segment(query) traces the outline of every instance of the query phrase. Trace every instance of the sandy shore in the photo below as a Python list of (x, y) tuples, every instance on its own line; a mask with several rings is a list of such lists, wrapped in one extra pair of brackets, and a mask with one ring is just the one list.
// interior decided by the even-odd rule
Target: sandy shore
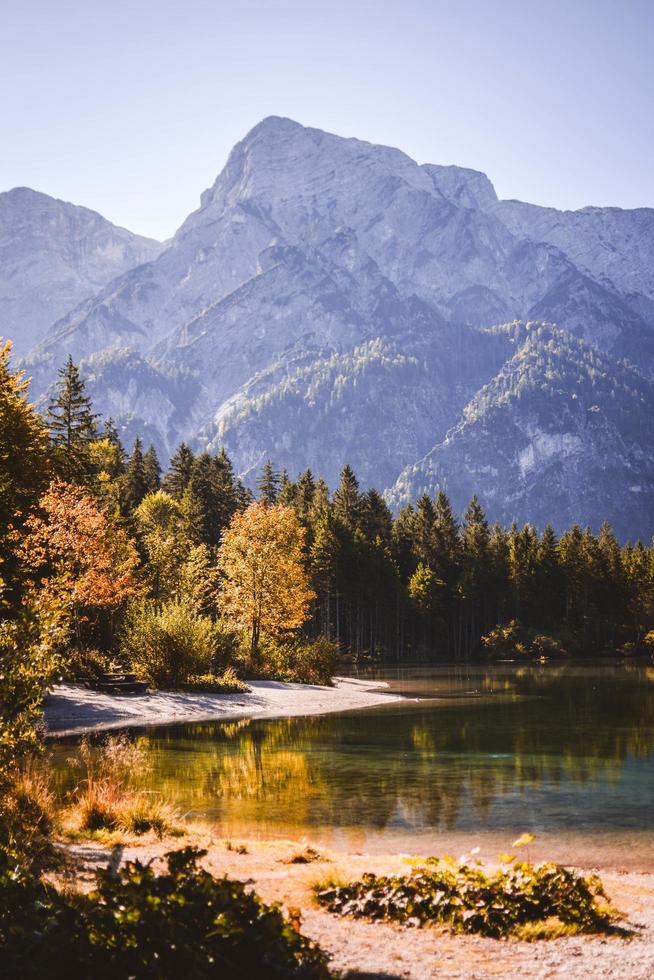
[[(190, 842), (209, 850), (204, 865), (214, 873), (244, 880), (267, 901), (281, 901), (285, 906), (302, 908), (303, 931), (321, 944), (332, 955), (331, 966), (351, 980), (428, 980), (445, 977), (454, 980), (509, 980), (527, 978), (649, 980), (654, 974), (654, 874), (600, 872), (607, 892), (626, 917), (624, 925), (631, 930), (631, 937), (579, 936), (539, 942), (499, 941), (476, 936), (454, 935), (433, 928), (409, 929), (387, 924), (339, 918), (316, 907), (312, 895), (312, 885), (329, 877), (356, 878), (366, 871), (407, 874), (409, 867), (405, 856), (338, 853), (323, 848), (319, 839), (304, 841), (245, 841), (233, 838), (231, 846), (244, 845), (246, 854), (227, 849), (226, 842), (209, 833), (198, 830), (187, 838), (167, 842), (149, 841), (137, 846), (127, 846), (114, 852), (114, 860), (134, 859), (149, 860)], [(108, 863), (110, 851), (91, 843), (80, 845), (65, 845), (78, 867), (74, 877), (78, 886), (90, 888), (93, 868)], [(308, 843), (318, 849), (322, 859), (305, 865), (288, 863)]]
[(349, 678), (335, 678), (333, 687), (283, 683), (270, 681), (248, 681), (251, 692), (232, 694), (202, 694), (178, 692), (155, 692), (142, 695), (117, 696), (99, 693), (77, 685), (57, 685), (44, 703), (44, 717), (48, 735), (62, 736), (110, 729), (237, 718), (267, 718), (312, 715), (369, 707), (400, 700), (398, 696), (384, 693), (384, 682), (360, 681)]

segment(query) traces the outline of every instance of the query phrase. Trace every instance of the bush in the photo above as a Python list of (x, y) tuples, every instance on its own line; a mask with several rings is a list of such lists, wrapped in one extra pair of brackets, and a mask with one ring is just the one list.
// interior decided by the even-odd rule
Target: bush
[(260, 977), (273, 980), (329, 980), (326, 956), (315, 943), (299, 932), (299, 919), (284, 918), (279, 905), (266, 905), (239, 881), (215, 877), (198, 867), (198, 860), (205, 852), (189, 847), (166, 855), (167, 872), (157, 876), (151, 866), (129, 861), (117, 873), (98, 871), (96, 890), (87, 895), (61, 894), (44, 884), (12, 879), (9, 868), (0, 868), (0, 943), (6, 975), (43, 979), (62, 975), (62, 963), (68, 976), (162, 978), (183, 976), (232, 980)]
[(322, 685), (331, 685), (337, 656), (337, 647), (323, 635), (311, 642), (298, 638), (275, 642), (269, 640), (262, 644), (261, 653), (261, 665), (258, 672), (262, 677), (288, 682)]
[(221, 675), (207, 674), (191, 675), (183, 686), (183, 690), (210, 693), (246, 693), (251, 689), (237, 676), (233, 668), (229, 667)]
[(156, 688), (181, 688), (192, 675), (210, 671), (217, 655), (221, 639), (221, 629), (208, 617), (199, 615), (185, 604), (177, 601), (171, 601), (158, 606), (150, 602), (129, 605), (121, 637), (121, 654), (139, 676)]
[(559, 865), (548, 863), (536, 865), (519, 863), (488, 876), (480, 867), (431, 858), (407, 877), (389, 877), (366, 874), (359, 882), (316, 889), (317, 901), (333, 913), (393, 921), (411, 925), (430, 923), (446, 924), (453, 932), (472, 932), (495, 938), (511, 935), (536, 938), (568, 932), (610, 932), (618, 915), (610, 906), (599, 879), (594, 876), (586, 878)]
[(506, 624), (498, 624), (485, 636), (480, 639), (486, 653), (494, 658), (512, 658), (516, 657), (533, 658), (565, 656), (566, 651), (560, 642), (554, 637), (531, 630), (526, 629), (515, 619)]

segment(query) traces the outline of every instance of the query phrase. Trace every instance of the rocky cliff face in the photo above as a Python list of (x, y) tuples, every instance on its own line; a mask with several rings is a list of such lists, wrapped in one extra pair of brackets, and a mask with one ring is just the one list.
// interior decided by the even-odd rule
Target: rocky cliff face
[(53, 322), (125, 270), (151, 260), (162, 250), (160, 244), (113, 225), (93, 211), (57, 200), (26, 188), (16, 188), (0, 195), (0, 334), (12, 340), (17, 354), (24, 354), (39, 341)]
[[(489, 441), (513, 458), (512, 439), (535, 461), (528, 473), (550, 473), (553, 458), (571, 457), (569, 437), (582, 438), (563, 409), (565, 402), (549, 393), (548, 427), (542, 428), (539, 396), (552, 378), (534, 381), (526, 328), (487, 329), (513, 320), (556, 322), (561, 329), (539, 341), (578, 371), (594, 374), (578, 350), (602, 359), (602, 373), (618, 378), (628, 358), (640, 386), (654, 375), (654, 212), (589, 209), (572, 213), (498, 200), (486, 175), (456, 167), (420, 166), (398, 150), (338, 137), (275, 117), (264, 120), (235, 147), (224, 169), (168, 245), (154, 260), (118, 276), (58, 321), (27, 359), (38, 389), (44, 392), (68, 351), (86, 363), (98, 407), (130, 430), (146, 429), (165, 455), (182, 438), (215, 448), (225, 444), (240, 474), (251, 476), (268, 455), (293, 472), (307, 465), (333, 480), (345, 460), (398, 501), (419, 484), (432, 491), (445, 480), (443, 466), (465, 466), (473, 483), (484, 471), (473, 464)], [(602, 520), (611, 498), (621, 500), (640, 460), (649, 460), (654, 436), (644, 425), (626, 453), (620, 453), (600, 499), (571, 489), (565, 498), (553, 490), (548, 503), (545, 478), (541, 513), (559, 524), (567, 519)], [(533, 416), (515, 431), (493, 407), (464, 455), (442, 455), (440, 448), (461, 425), (468, 441), (470, 406), (495, 384), (501, 406), (508, 398), (505, 378), (532, 403)], [(537, 499), (534, 481), (507, 487), (498, 468), (484, 485), (491, 514), (531, 513), (529, 503)], [(592, 480), (609, 446), (594, 431), (576, 462)], [(634, 506), (626, 523), (638, 534), (652, 531), (646, 490), (633, 491)], [(597, 400), (620, 398), (636, 410), (625, 385), (612, 393), (598, 389)], [(521, 394), (520, 419), (527, 417)]]

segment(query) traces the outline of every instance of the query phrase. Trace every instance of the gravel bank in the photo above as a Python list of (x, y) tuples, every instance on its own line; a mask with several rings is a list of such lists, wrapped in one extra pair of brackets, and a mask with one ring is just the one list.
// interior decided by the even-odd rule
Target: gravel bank
[(311, 715), (369, 707), (400, 700), (399, 696), (383, 693), (387, 685), (382, 682), (360, 681), (349, 678), (335, 678), (333, 687), (262, 681), (248, 682), (251, 692), (232, 694), (210, 694), (175, 692), (154, 692), (141, 695), (106, 695), (77, 685), (57, 685), (44, 703), (44, 717), (48, 736), (61, 736), (121, 728), (237, 718), (266, 718)]

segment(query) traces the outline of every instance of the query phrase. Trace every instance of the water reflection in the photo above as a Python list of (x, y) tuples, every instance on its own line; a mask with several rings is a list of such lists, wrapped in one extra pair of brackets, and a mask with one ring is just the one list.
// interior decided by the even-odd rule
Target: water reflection
[[(380, 671), (393, 689), (417, 699), (372, 710), (308, 718), (220, 724), (206, 723), (151, 730), (140, 736), (148, 747), (154, 765), (147, 784), (179, 802), (183, 809), (215, 822), (221, 833), (300, 833), (327, 827), (361, 831), (516, 829), (534, 831), (644, 829), (654, 828), (654, 674), (646, 668), (589, 666), (523, 667), (509, 664), (488, 668), (422, 668)], [(63, 791), (74, 777), (66, 763), (75, 746), (70, 742), (53, 745), (50, 755)]]

